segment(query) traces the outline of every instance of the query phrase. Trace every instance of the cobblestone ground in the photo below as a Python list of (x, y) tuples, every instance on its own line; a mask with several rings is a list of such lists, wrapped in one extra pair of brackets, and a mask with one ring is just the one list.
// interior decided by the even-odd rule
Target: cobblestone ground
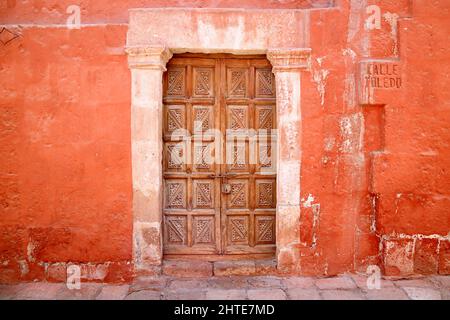
[(254, 277), (244, 276), (200, 278), (195, 279), (168, 277), (144, 277), (138, 278), (130, 284), (115, 285), (96, 283), (81, 283), (81, 290), (69, 290), (63, 283), (50, 283), (42, 282), (13, 285), (0, 285), (0, 300), (21, 299), (91, 299), (103, 300), (107, 299), (122, 300), (175, 300), (179, 299), (194, 300), (216, 299), (257, 300), (356, 300), (366, 299), (373, 300), (381, 299), (398, 300), (450, 300), (450, 276), (435, 276), (404, 280), (382, 280), (380, 289), (369, 290), (366, 283), (367, 277), (358, 275), (345, 275), (331, 278), (283, 277), (268, 276)]

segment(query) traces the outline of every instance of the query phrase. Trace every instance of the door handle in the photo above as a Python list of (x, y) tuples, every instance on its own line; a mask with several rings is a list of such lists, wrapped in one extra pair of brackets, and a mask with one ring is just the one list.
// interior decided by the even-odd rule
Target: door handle
[[(232, 190), (231, 184), (228, 183), (223, 181), (222, 179), (220, 183), (221, 185), (221, 192), (225, 194), (230, 194)], [(232, 173), (228, 173), (226, 174), (215, 174), (210, 176), (210, 178), (217, 178), (226, 179), (237, 175)]]
[(221, 189), (222, 193), (227, 194), (231, 193), (232, 189), (231, 186), (232, 185), (228, 183), (224, 183), (221, 185)]

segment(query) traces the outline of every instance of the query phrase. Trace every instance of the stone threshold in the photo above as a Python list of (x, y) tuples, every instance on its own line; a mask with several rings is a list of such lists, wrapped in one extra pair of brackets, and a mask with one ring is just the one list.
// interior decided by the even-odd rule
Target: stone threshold
[(213, 261), (191, 260), (164, 260), (162, 266), (161, 271), (163, 275), (181, 277), (200, 277), (223, 276), (243, 276), (280, 275), (275, 260), (227, 260)]

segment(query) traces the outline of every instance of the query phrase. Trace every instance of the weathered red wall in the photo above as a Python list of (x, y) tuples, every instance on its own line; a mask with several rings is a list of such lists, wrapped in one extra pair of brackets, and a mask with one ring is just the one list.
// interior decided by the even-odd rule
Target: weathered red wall
[[(412, 1), (409, 11), (399, 23), (399, 43), (400, 57), (404, 65), (405, 88), (391, 105), (387, 106), (385, 112), (385, 154), (380, 154), (374, 162), (374, 175), (373, 188), (379, 195), (378, 201), (379, 209), (377, 228), (379, 233), (387, 238), (383, 243), (383, 252), (386, 272), (390, 274), (427, 273), (435, 273), (450, 274), (450, 174), (448, 168), (450, 161), (449, 139), (450, 135), (450, 90), (448, 89), (450, 65), (450, 52), (447, 44), (450, 25), (450, 1)], [(405, 259), (405, 266), (401, 267), (395, 260)], [(393, 233), (398, 235), (389, 237)]]
[(65, 23), (67, 17), (66, 8), (71, 5), (75, 4), (80, 6), (83, 23), (128, 23), (128, 9), (132, 8), (159, 7), (187, 7), (210, 8), (261, 8), (266, 9), (270, 8), (279, 9), (283, 8), (288, 9), (319, 8), (330, 7), (336, 0), (121, 0), (117, 1), (99, 0), (87, 0), (75, 2), (70, 0), (35, 0), (30, 3), (16, 0), (2, 0), (0, 8), (4, 9), (0, 13), (0, 20), (4, 23)]
[(130, 77), (125, 55), (116, 49), (124, 46), (127, 26), (103, 26), (70, 31), (65, 28), (45, 28), (35, 27), (23, 28), (21, 38), (1, 48), (0, 102), (2, 119), (2, 159), (0, 241), (1, 280), (17, 279), (41, 279), (44, 275), (45, 263), (60, 262), (106, 262), (125, 267), (131, 256), (132, 214), (131, 209), (130, 104)]
[[(330, 275), (347, 271), (364, 271), (369, 264), (379, 264), (388, 275), (408, 275), (416, 273), (450, 273), (450, 174), (447, 167), (450, 163), (450, 91), (447, 87), (450, 62), (448, 39), (450, 3), (446, 0), (322, 1), (213, 1), (81, 1), (81, 22), (94, 24), (77, 30), (68, 30), (64, 25), (68, 15), (65, 11), (71, 1), (8, 1), (0, 1), (0, 23), (22, 35), (6, 45), (0, 44), (1, 169), (0, 190), (0, 282), (37, 279), (62, 280), (65, 274), (64, 262), (83, 263), (83, 276), (89, 280), (119, 281), (129, 279), (132, 268), (132, 210), (130, 136), (130, 76), (123, 48), (126, 41), (128, 8), (152, 6), (238, 7), (283, 8), (331, 7), (311, 11), (311, 45), (313, 54), (311, 74), (302, 78), (303, 159), (301, 184), (303, 203), (300, 228), (299, 265), (302, 274)], [(363, 58), (394, 58), (396, 46), (402, 66), (403, 89), (395, 93), (382, 105), (359, 105), (356, 83), (358, 62)], [(365, 6), (378, 3), (384, 12), (398, 13), (399, 17), (398, 33), (393, 37), (386, 18), (380, 31), (364, 31)]]
[[(333, 274), (347, 270), (365, 271), (369, 264), (378, 264), (387, 275), (403, 275), (439, 273), (448, 274), (450, 270), (449, 232), (450, 228), (450, 176), (447, 167), (450, 162), (448, 143), (450, 135), (448, 72), (450, 64), (450, 53), (447, 47), (448, 37), (450, 3), (445, 1), (339, 1), (339, 10), (316, 10), (311, 15), (311, 43), (313, 58), (311, 79), (303, 82), (302, 93), (305, 97), (302, 110), (303, 128), (302, 196), (306, 201), (310, 196), (314, 198), (301, 213), (301, 269), (303, 273)], [(402, 67), (403, 89), (392, 91), (385, 100), (380, 99), (380, 105), (363, 105), (359, 103), (357, 83), (358, 63), (362, 58), (398, 60)], [(383, 14), (395, 12), (398, 16), (398, 32), (394, 32), (384, 17), (381, 30), (368, 31), (362, 26), (367, 16), (365, 9), (370, 4), (380, 5)], [(323, 105), (320, 100), (319, 85), (323, 85)], [(314, 216), (319, 220), (313, 228)]]

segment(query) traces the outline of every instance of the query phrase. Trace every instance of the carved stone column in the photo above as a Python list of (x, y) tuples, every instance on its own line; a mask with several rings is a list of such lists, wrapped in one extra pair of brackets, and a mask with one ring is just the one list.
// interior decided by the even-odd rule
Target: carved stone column
[(301, 72), (309, 68), (310, 49), (275, 49), (268, 50), (267, 57), (272, 63), (276, 81), (278, 132), (277, 165), (277, 216), (276, 220), (277, 248), (277, 266), (280, 271), (287, 272), (295, 271), (299, 260), (298, 253), (300, 213), (301, 154), (302, 156), (301, 143)]
[(131, 70), (132, 91), (131, 104), (132, 171), (133, 191), (133, 212), (134, 216), (133, 233), (133, 252), (136, 271), (147, 270), (153, 265), (160, 265), (162, 261), (162, 231), (161, 227), (162, 219), (162, 170), (161, 166), (162, 160), (162, 77), (167, 62), (172, 56), (171, 52), (163, 47), (127, 47), (129, 66)]

